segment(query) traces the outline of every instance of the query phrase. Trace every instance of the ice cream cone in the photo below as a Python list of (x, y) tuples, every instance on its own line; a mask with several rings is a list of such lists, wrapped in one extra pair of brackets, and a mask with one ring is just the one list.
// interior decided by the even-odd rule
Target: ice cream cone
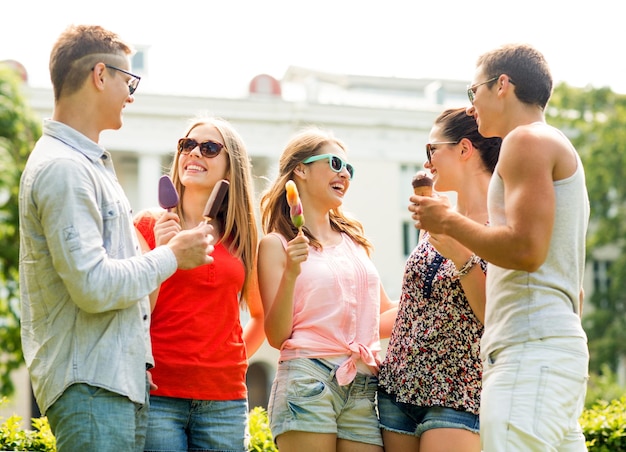
[(418, 171), (415, 175), (412, 180), (412, 185), (414, 190), (414, 194), (421, 196), (432, 196), (433, 188), (433, 180), (429, 177), (427, 173), (423, 171)]

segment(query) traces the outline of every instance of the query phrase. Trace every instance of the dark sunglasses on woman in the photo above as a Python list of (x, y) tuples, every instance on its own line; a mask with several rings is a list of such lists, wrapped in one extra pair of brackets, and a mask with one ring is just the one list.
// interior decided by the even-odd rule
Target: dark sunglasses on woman
[(178, 153), (187, 155), (197, 147), (199, 148), (201, 155), (207, 158), (213, 158), (219, 155), (224, 146), (222, 143), (211, 141), (206, 141), (199, 143), (195, 139), (187, 138), (181, 138), (178, 142)]

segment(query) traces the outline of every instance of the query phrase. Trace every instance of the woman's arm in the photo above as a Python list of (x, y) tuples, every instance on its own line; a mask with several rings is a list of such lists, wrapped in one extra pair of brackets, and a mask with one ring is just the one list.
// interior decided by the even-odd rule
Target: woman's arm
[(293, 325), (293, 298), (296, 279), (300, 272), (300, 264), (308, 258), (308, 239), (303, 236), (298, 236), (290, 242), (285, 250), (279, 238), (269, 234), (263, 238), (260, 243), (258, 257), (258, 274), (259, 286), (265, 317), (265, 332), (269, 343), (272, 347), (280, 349), (283, 342), (291, 336)]
[(398, 311), (398, 301), (392, 301), (388, 296), (381, 282), (380, 289), (380, 312), (381, 316), (380, 318), (379, 333), (381, 339), (390, 338)]
[(246, 348), (248, 358), (252, 357), (260, 347), (265, 339), (264, 322), (264, 312), (258, 285), (257, 271), (255, 267), (245, 298), (248, 309), (250, 315), (250, 319), (246, 325), (243, 332), (243, 338)]
[[(475, 263), (464, 276), (460, 276), (460, 282), (469, 304), (474, 314), (481, 323), (484, 323), (486, 299), (486, 277), (479, 263)], [(453, 262), (457, 270), (461, 270), (473, 255), (471, 251), (451, 237), (444, 234), (435, 234), (431, 233), (429, 239), (430, 242), (440, 254)]]

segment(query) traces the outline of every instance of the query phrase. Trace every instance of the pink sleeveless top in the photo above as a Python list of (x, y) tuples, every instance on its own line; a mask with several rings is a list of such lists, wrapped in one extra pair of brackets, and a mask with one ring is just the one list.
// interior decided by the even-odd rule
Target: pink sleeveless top
[[(325, 358), (340, 364), (336, 374), (339, 385), (349, 384), (360, 370), (377, 376), (380, 362), (379, 322), (380, 318), (380, 277), (373, 263), (363, 248), (355, 243), (347, 235), (342, 234), (343, 240), (336, 246), (325, 246), (322, 251), (309, 246), (309, 254), (296, 281), (294, 295), (293, 329), (290, 338), (283, 343), (280, 352), (280, 360), (299, 358)], [(272, 233), (280, 238), (285, 248), (287, 243), (283, 235)]]

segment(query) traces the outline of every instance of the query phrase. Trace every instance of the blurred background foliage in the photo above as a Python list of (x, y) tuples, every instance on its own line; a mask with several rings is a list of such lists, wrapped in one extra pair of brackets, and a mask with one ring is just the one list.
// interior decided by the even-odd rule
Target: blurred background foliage
[(19, 286), (18, 266), (19, 260), (18, 199), (19, 180), (30, 151), (41, 134), (40, 119), (30, 108), (22, 92), (22, 82), (18, 74), (11, 67), (0, 65), (0, 342), (1, 346), (0, 359), (0, 395), (11, 395), (15, 389), (11, 380), (11, 372), (23, 364), (19, 330)]

